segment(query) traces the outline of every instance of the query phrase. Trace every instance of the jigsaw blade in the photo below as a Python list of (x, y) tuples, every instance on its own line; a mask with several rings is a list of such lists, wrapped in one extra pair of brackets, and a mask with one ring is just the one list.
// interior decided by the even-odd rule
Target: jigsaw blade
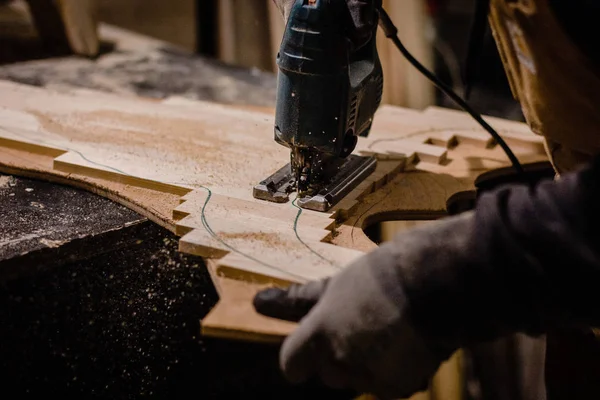
[[(364, 157), (350, 154), (340, 165), (337, 173), (314, 193), (298, 198), (297, 206), (316, 211), (327, 212), (376, 170), (377, 162), (376, 157)], [(254, 187), (253, 194), (255, 198), (271, 202), (282, 203), (288, 202), (291, 194), (297, 191), (296, 178), (293, 173), (289, 163)]]

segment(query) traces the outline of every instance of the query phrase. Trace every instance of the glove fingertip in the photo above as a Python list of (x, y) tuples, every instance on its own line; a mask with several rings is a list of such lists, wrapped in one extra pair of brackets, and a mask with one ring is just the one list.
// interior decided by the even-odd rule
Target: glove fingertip
[(274, 314), (278, 314), (281, 308), (281, 304), (287, 297), (287, 290), (282, 289), (278, 288), (271, 288), (260, 291), (256, 294), (253, 299), (253, 306), (255, 310), (259, 313), (264, 315), (271, 316)]

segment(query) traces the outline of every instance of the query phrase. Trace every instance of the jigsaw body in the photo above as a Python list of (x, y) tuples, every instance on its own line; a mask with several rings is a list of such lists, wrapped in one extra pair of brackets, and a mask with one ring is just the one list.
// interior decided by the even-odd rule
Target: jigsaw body
[(290, 163), (254, 188), (255, 197), (270, 201), (287, 202), (290, 193), (297, 191), (300, 206), (325, 212), (375, 169), (376, 163), (374, 159), (352, 155), (359, 137), (369, 135), (374, 115), (381, 101), (383, 86), (383, 73), (376, 46), (376, 24), (370, 42), (358, 49), (354, 49), (348, 35), (346, 19), (350, 17), (345, 0), (297, 0), (290, 13), (277, 60), (279, 68), (274, 140), (290, 149)]

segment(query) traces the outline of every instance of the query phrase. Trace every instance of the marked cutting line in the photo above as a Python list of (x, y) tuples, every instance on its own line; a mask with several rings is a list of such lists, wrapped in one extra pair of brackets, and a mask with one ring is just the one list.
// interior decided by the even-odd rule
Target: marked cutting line
[[(482, 132), (482, 128), (455, 127), (443, 128), (434, 128), (432, 127), (412, 132), (402, 137), (390, 138), (383, 138), (372, 141), (367, 147), (367, 149), (372, 150), (373, 146), (380, 143), (401, 141), (414, 138), (415, 136), (419, 136), (429, 134), (441, 133), (449, 131), (454, 131), (458, 135), (463, 132), (476, 133)], [(509, 129), (498, 129), (498, 132), (505, 134), (521, 135), (523, 133), (521, 132)], [(486, 135), (488, 139), (492, 139), (494, 148), (499, 145), (493, 137)], [(427, 144), (425, 143), (418, 142), (422, 144)]]
[(303, 240), (300, 236), (298, 230), (298, 223), (301, 216), (303, 212), (302, 208), (297, 205), (298, 196), (291, 203), (294, 207), (298, 209), (298, 212), (296, 216), (294, 221), (293, 228), (295, 235), (299, 242), (307, 248), (307, 249), (318, 257), (327, 262), (337, 269), (342, 269), (342, 267), (330, 260), (326, 258), (322, 255), (313, 249), (305, 242)]
[(199, 186), (203, 189), (207, 191), (208, 195), (205, 201), (201, 210), (201, 220), (205, 229), (209, 232), (210, 235), (232, 251), (243, 256), (264, 266), (271, 269), (275, 270), (300, 279), (307, 283), (308, 279), (306, 278), (284, 270), (280, 268), (271, 265), (254, 257), (244, 253), (223, 241), (212, 229), (208, 223), (205, 210), (212, 196), (212, 192), (209, 188), (204, 186)]
[[(212, 237), (230, 250), (259, 264), (268, 268), (299, 279), (305, 283), (309, 280), (305, 277), (301, 276), (269, 264), (243, 252), (225, 242), (215, 233), (206, 218), (206, 208), (212, 196), (212, 192), (209, 188), (199, 184), (198, 187), (208, 192), (208, 195), (201, 210), (201, 219), (203, 226)], [(73, 152), (80, 156), (84, 160), (94, 165), (106, 168), (123, 175), (139, 179), (146, 179), (128, 173), (120, 169), (104, 164), (96, 162), (90, 159), (78, 150), (62, 146), (58, 146), (38, 138), (34, 138), (21, 132), (20, 135), (24, 136), (36, 143), (51, 145), (55, 147), (59, 147), (63, 150)], [(307, 249), (324, 260), (335, 266), (332, 262), (328, 260), (308, 246), (300, 237), (297, 230), (298, 221), (303, 210), (293, 202), (292, 204), (299, 209), (299, 211), (294, 221), (293, 228), (297, 238)], [(187, 184), (178, 182), (168, 182), (160, 182), (181, 186), (188, 186)], [(4, 128), (0, 127), (0, 129), (9, 134), (12, 133)]]

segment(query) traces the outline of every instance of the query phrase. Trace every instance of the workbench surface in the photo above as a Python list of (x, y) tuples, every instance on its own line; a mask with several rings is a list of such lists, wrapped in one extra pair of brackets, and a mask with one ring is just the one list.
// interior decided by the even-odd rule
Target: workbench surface
[[(318, 386), (292, 387), (285, 382), (277, 369), (277, 347), (200, 338), (199, 322), (214, 305), (218, 298), (202, 259), (177, 252), (177, 236), (126, 208), (89, 192), (35, 180), (0, 174), (0, 280), (3, 284), (0, 290), (0, 371), (4, 393), (15, 393), (20, 398), (39, 398), (50, 393), (66, 398), (204, 398), (312, 398), (320, 395), (329, 398), (349, 398)], [(189, 98), (259, 106), (273, 105), (275, 81), (274, 75), (225, 66), (134, 35), (125, 35), (129, 45), (116, 45), (117, 50), (92, 61), (66, 57), (0, 66), (0, 77), (39, 86), (73, 86), (160, 98), (175, 95)], [(119, 30), (109, 30), (109, 37)]]
[[(105, 398), (182, 398), (200, 394), (202, 398), (249, 397), (305, 398), (315, 394), (309, 386), (300, 390), (287, 385), (277, 371), (277, 348), (200, 338), (198, 323), (219, 299), (201, 258), (185, 255), (177, 251), (177, 238), (171, 233), (131, 211), (102, 197), (80, 190), (38, 181), (1, 175), (0, 180), (0, 218), (3, 222), (0, 232), (0, 272), (20, 266), (20, 276), (3, 274), (3, 285), (0, 291), (0, 355), (0, 373), (3, 378), (3, 391), (38, 398), (50, 391), (62, 397)], [(318, 388), (316, 394), (325, 394), (325, 390)]]

